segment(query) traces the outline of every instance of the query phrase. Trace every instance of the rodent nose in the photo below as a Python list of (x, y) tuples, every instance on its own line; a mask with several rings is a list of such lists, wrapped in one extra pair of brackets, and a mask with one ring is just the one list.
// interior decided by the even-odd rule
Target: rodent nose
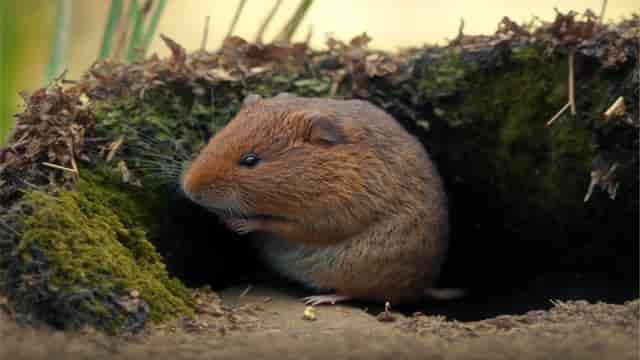
[(180, 184), (180, 188), (183, 193), (187, 196), (195, 200), (198, 196), (197, 195), (197, 191), (198, 185), (191, 173), (189, 170), (183, 177)]

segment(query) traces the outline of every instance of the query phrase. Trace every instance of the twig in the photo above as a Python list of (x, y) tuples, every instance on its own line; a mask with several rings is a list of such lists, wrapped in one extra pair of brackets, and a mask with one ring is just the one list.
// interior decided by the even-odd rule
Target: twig
[(205, 20), (205, 24), (203, 32), (203, 36), (201, 40), (200, 49), (201, 51), (205, 51), (208, 38), (210, 21), (210, 16), (206, 16)]
[(252, 288), (252, 286), (250, 283), (245, 290), (239, 295), (238, 300), (243, 298), (243, 297), (247, 295)]
[(109, 151), (105, 159), (107, 161), (105, 162), (110, 162), (119, 148), (122, 144), (124, 140), (124, 136), (120, 136), (118, 139), (109, 145)]
[(461, 45), (462, 44), (462, 40), (464, 36), (464, 31), (465, 23), (464, 18), (460, 18), (460, 22), (458, 30), (458, 34), (456, 38), (453, 42), (453, 43), (457, 45)]
[(75, 153), (73, 145), (71, 145), (70, 152), (71, 156), (70, 157), (71, 164), (74, 171), (75, 175), (78, 175), (79, 173), (75, 158)]
[(568, 97), (569, 99), (567, 104), (547, 122), (545, 126), (547, 127), (551, 125), (558, 118), (569, 108), (570, 108), (572, 116), (576, 114), (575, 91), (574, 63), (575, 55), (575, 48), (569, 48), (568, 65)]
[(53, 79), (52, 84), (58, 85), (64, 81), (66, 77), (68, 72), (68, 68), (65, 68), (60, 74)]
[(590, 198), (596, 185), (599, 185), (601, 189), (608, 191), (611, 199), (615, 199), (617, 191), (618, 185), (612, 183), (613, 174), (617, 168), (619, 164), (615, 163), (606, 171), (606, 173), (602, 170), (595, 170), (591, 171), (591, 180), (586, 194), (584, 198), (584, 202), (587, 202)]
[(47, 162), (42, 162), (43, 165), (53, 168), (57, 169), (74, 173), (77, 173), (77, 170), (70, 168), (54, 164)]
[(22, 179), (20, 179), (21, 182), (29, 187), (33, 188), (34, 189), (39, 190), (42, 189), (38, 186), (26, 180)]
[(575, 48), (569, 48), (569, 60), (568, 58), (569, 64), (569, 102), (571, 109), (571, 114), (574, 115), (576, 114), (575, 93), (574, 72), (574, 68)]
[(570, 103), (567, 103), (547, 122), (545, 126), (547, 127), (551, 125), (570, 107)]
[(601, 25), (604, 21), (604, 17), (607, 6), (607, 0), (603, 0), (601, 10), (599, 17), (599, 21)]
[(71, 161), (72, 167), (74, 171), (75, 174), (78, 174), (79, 173), (77, 165), (75, 159), (75, 158), (72, 154)]
[(607, 121), (610, 118), (615, 115), (621, 115), (625, 113), (624, 98), (621, 96), (617, 98), (617, 99), (603, 114), (603, 115)]

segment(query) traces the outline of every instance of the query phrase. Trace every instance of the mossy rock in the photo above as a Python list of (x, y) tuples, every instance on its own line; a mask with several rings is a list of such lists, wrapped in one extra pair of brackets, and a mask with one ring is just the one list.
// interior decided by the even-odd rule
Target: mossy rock
[(28, 192), (24, 198), (24, 204), (33, 210), (23, 220), (22, 236), (9, 267), (10, 297), (24, 310), (35, 311), (49, 322), (68, 328), (75, 328), (89, 324), (110, 331), (139, 328), (147, 319), (157, 322), (179, 315), (191, 314), (194, 308), (188, 291), (180, 281), (169, 276), (162, 259), (148, 238), (154, 201), (146, 195), (127, 190), (104, 177), (89, 174), (85, 176), (83, 171), (75, 191), (61, 190), (54, 194), (37, 191)]

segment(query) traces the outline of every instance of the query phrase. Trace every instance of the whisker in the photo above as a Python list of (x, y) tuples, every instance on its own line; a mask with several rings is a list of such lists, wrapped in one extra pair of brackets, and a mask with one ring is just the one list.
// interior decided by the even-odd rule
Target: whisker
[(182, 161), (168, 159), (164, 159), (155, 157), (151, 157), (145, 158), (146, 157), (143, 157), (139, 158), (133, 158), (128, 161), (132, 163), (140, 162), (155, 163), (163, 165), (172, 166), (184, 166), (186, 162)]
[(154, 176), (160, 176), (177, 179), (181, 177), (181, 174), (176, 172), (164, 172), (159, 170), (149, 169), (133, 169), (134, 172), (140, 173), (139, 175), (147, 177)]
[(146, 156), (158, 158), (172, 161), (176, 161), (175, 157), (170, 156), (159, 153), (150, 152), (146, 151), (141, 151), (142, 154)]
[(152, 171), (158, 173), (162, 173), (181, 174), (183, 170), (179, 169), (175, 169), (152, 165), (131, 165), (127, 168), (134, 170), (139, 170)]
[(149, 144), (156, 145), (157, 145), (170, 142), (168, 139), (164, 140), (159, 139), (152, 136), (139, 131), (135, 131), (135, 136), (144, 142)]
[(167, 169), (179, 171), (182, 171), (183, 167), (175, 165), (167, 164), (162, 164), (150, 162), (146, 162), (141, 161), (137, 162), (133, 162), (127, 164), (130, 168), (137, 167), (146, 167), (150, 168)]
[(167, 172), (155, 169), (135, 168), (133, 168), (130, 170), (141, 173), (140, 175), (145, 176), (168, 176), (178, 178), (180, 174), (175, 172)]
[[(142, 172), (141, 176), (146, 177), (161, 177), (169, 179), (178, 179), (180, 178), (180, 174), (176, 173), (165, 173), (161, 172), (145, 171), (140, 171)], [(139, 169), (135, 169), (136, 171)]]
[(137, 166), (138, 164), (143, 165), (156, 166), (160, 168), (165, 168), (176, 169), (180, 170), (185, 168), (184, 167), (183, 165), (178, 163), (165, 163), (156, 161), (152, 161), (141, 159), (136, 159), (138, 160), (128, 162), (128, 165), (133, 166)]

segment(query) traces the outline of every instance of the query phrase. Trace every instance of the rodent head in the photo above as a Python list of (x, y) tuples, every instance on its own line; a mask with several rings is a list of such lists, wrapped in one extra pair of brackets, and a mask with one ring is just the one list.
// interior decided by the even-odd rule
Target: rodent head
[(213, 137), (187, 169), (181, 180), (183, 190), (192, 200), (223, 216), (233, 216), (275, 218), (314, 226), (318, 228), (347, 225), (372, 220), (371, 210), (385, 207), (371, 202), (384, 201), (384, 194), (389, 188), (380, 172), (386, 167), (371, 145), (362, 141), (370, 132), (357, 118), (334, 111), (337, 101), (329, 103), (321, 99), (307, 99), (290, 96), (280, 96), (267, 100), (257, 99), (243, 108), (229, 123)]

